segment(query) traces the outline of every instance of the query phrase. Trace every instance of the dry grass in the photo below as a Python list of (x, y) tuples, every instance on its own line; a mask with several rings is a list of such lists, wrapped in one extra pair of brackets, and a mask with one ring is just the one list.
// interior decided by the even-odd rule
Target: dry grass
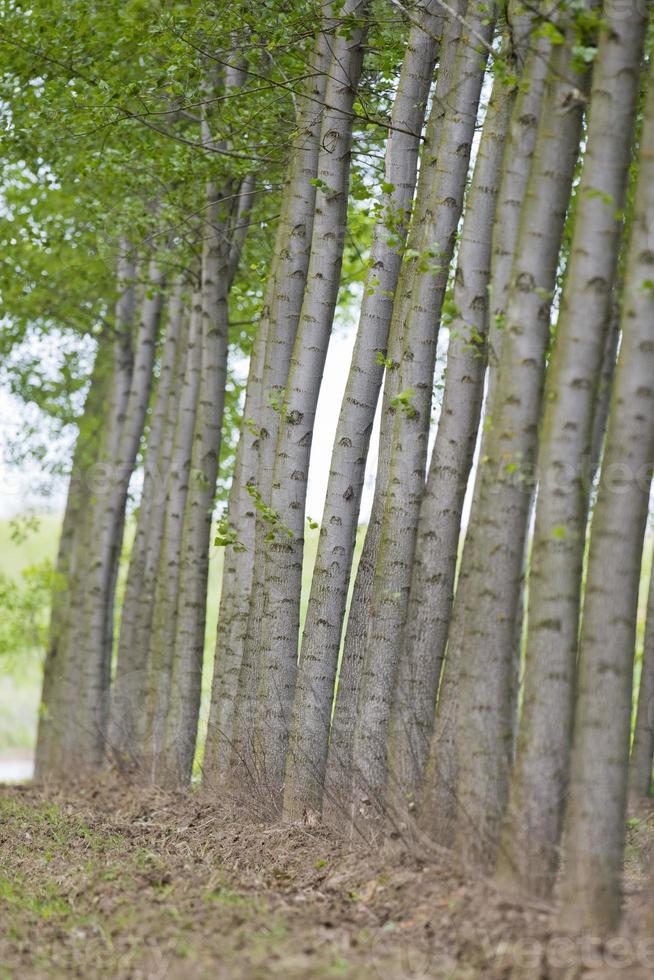
[[(108, 778), (94, 787), (79, 785), (63, 791), (20, 787), (2, 789), (0, 801), (0, 977), (166, 978), (306, 978), (343, 977), (394, 980), (404, 978), (526, 978), (616, 975), (576, 966), (561, 973), (552, 961), (552, 932), (549, 909), (507, 899), (483, 880), (464, 879), (443, 861), (422, 859), (395, 840), (374, 852), (349, 848), (323, 827), (265, 825), (232, 805), (193, 794), (168, 794), (126, 786)], [(628, 911), (624, 933), (632, 942), (643, 933), (642, 872), (652, 847), (652, 823), (646, 816), (631, 825), (628, 858)], [(640, 976), (633, 965), (620, 973), (629, 978)]]

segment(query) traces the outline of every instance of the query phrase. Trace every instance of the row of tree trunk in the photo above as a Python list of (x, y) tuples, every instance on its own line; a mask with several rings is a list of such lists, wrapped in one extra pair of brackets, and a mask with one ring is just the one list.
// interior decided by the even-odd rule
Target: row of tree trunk
[[(355, 345), (337, 425), (306, 615), (301, 613), (310, 460), (318, 397), (339, 298), (368, 34), (374, 9), (366, 0), (346, 0), (341, 10), (325, 6), (303, 87), (296, 95), (296, 124), (248, 375), (228, 506), (217, 527), (225, 562), (202, 779), (211, 791), (235, 793), (272, 819), (325, 819), (373, 839), (388, 826), (429, 835), (471, 865), (494, 869), (499, 882), (548, 898), (559, 879), (563, 921), (610, 931), (618, 923), (627, 793), (649, 794), (654, 750), (654, 587), (650, 597), (631, 762), (632, 702), (637, 606), (654, 450), (654, 77), (645, 57), (648, 7), (588, 9), (542, 3), (538, 10), (511, 3), (501, 12), (486, 0), (428, 1), (410, 11), (405, 54), (394, 95)], [(37, 757), (43, 779), (112, 762), (162, 786), (188, 786), (196, 753), (205, 639), (209, 557), (227, 378), (229, 307), (258, 175), (235, 168), (223, 184), (208, 181), (195, 256), (184, 273), (172, 276), (125, 241), (120, 248), (114, 321), (101, 336), (79, 435), (60, 549)], [(113, 655), (116, 583), (130, 481), (143, 445), (143, 482)], [(374, 501), (356, 577), (353, 573), (365, 471), (379, 401), (381, 428)], [(221, 81), (223, 95), (238, 96), (244, 70), (231, 64)], [(443, 396), (434, 399), (435, 365), (447, 342)], [(211, 147), (211, 113), (204, 107), (201, 140)], [(440, 412), (429, 459), (434, 409)]]

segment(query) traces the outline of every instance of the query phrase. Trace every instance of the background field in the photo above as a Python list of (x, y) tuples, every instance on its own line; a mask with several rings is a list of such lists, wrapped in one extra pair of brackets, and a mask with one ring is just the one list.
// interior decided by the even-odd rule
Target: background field
[[(35, 743), (44, 648), (32, 645), (20, 652), (4, 652), (0, 661), (0, 753), (31, 753)], [(14, 540), (15, 523), (7, 519), (0, 520), (0, 576), (7, 576), (22, 587), (26, 586), (23, 572), (46, 561), (54, 562), (61, 520), (60, 515), (46, 514), (38, 517), (34, 527), (25, 527), (18, 540)], [(222, 573), (223, 549), (213, 547), (211, 552), (205, 664), (203, 680), (203, 695), (200, 724), (202, 734), (207, 722)], [(318, 531), (307, 531), (301, 615), (305, 614), (318, 540)], [(123, 585), (129, 554), (127, 550), (122, 559), (119, 592)], [(355, 559), (358, 563), (364, 528), (361, 527)], [(128, 550), (132, 535), (127, 533), (126, 538)]]

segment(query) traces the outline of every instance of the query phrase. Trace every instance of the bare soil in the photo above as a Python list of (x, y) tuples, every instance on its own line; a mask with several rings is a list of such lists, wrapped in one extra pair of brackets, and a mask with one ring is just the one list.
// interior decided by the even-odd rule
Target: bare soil
[(645, 870), (654, 847), (654, 815), (646, 813), (631, 821), (626, 874), (627, 907), (622, 937), (604, 944), (592, 938), (564, 937), (553, 932), (551, 908), (500, 895), (485, 878), (457, 873), (443, 854), (424, 854), (398, 838), (375, 850), (348, 845), (323, 827), (267, 825), (233, 804), (209, 799), (199, 793), (169, 794), (127, 786), (108, 777), (95, 786), (79, 785), (60, 790), (25, 786), (0, 789), (0, 978), (65, 977), (168, 980), (344, 977), (395, 980), (407, 978), (522, 978), (623, 977), (632, 980), (654, 976), (654, 942), (648, 933)]

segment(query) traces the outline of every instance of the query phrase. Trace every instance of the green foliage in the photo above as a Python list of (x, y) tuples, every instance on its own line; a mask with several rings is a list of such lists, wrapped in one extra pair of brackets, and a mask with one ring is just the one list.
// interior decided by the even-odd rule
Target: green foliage
[(484, 335), (480, 334), (476, 327), (472, 326), (473, 327), (468, 327), (468, 331), (465, 349), (472, 352), (477, 356), (483, 356), (486, 348), (487, 339)]
[(460, 318), (461, 314), (459, 309), (453, 299), (453, 293), (451, 289), (448, 289), (442, 306), (441, 317), (441, 323), (445, 326), (449, 326), (454, 321)]
[(383, 366), (387, 370), (395, 370), (398, 366), (396, 362), (386, 356), (385, 356), (383, 352), (378, 350), (376, 353), (376, 360), (378, 365)]
[(255, 508), (269, 527), (266, 537), (267, 542), (273, 541), (277, 534), (291, 538), (294, 536), (292, 530), (283, 523), (279, 514), (265, 502), (258, 488), (253, 484), (249, 483), (246, 488), (248, 493), (253, 500)]
[(50, 599), (53, 589), (59, 586), (59, 580), (49, 561), (45, 560), (38, 565), (30, 566), (22, 570), (18, 579), (0, 572), (0, 606), (3, 612), (0, 622), (0, 657), (6, 670), (23, 662), (25, 657), (41, 657), (46, 645), (49, 615)]
[(337, 195), (339, 192), (331, 187), (323, 180), (319, 178), (314, 179), (310, 180), (310, 184), (315, 187), (323, 193), (324, 193), (326, 197), (330, 198)]
[(412, 260), (416, 260), (416, 266), (417, 272), (421, 275), (431, 274), (435, 275), (442, 271), (443, 266), (441, 260), (443, 256), (443, 250), (437, 243), (433, 243), (420, 251), (410, 247), (403, 250), (404, 258)]
[(534, 33), (534, 37), (541, 37), (549, 39), (553, 46), (557, 46), (565, 44), (565, 36), (561, 30), (551, 21), (543, 21), (539, 26)]
[(401, 411), (410, 419), (416, 419), (419, 414), (412, 401), (416, 393), (412, 387), (398, 393), (391, 401), (392, 407)]
[(585, 65), (592, 64), (597, 54), (597, 49), (595, 46), (579, 45), (574, 45), (573, 50), (574, 60), (576, 64)]
[(280, 412), (283, 406), (285, 397), (285, 390), (278, 388), (276, 389), (272, 389), (268, 391), (266, 396), (268, 405), (276, 412)]
[(246, 546), (239, 540), (237, 530), (229, 521), (228, 517), (225, 515), (218, 519), (216, 526), (216, 535), (214, 539), (214, 544), (218, 547), (225, 547), (232, 546), (236, 552), (243, 552), (247, 550)]

